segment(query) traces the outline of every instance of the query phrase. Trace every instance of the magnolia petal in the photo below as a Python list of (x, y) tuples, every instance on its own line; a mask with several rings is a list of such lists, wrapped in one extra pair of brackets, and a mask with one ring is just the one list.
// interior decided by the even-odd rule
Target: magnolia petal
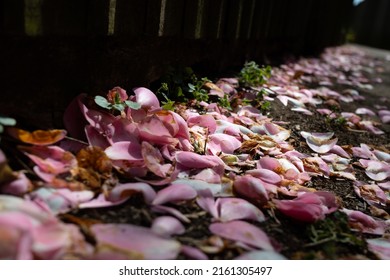
[(171, 165), (169, 164), (164, 165), (164, 160), (159, 150), (147, 142), (145, 140), (141, 145), (141, 153), (147, 168), (156, 175), (160, 177), (166, 177)]
[(141, 147), (138, 143), (134, 142), (123, 141), (121, 142), (117, 142), (112, 145), (105, 150), (106, 155), (112, 160), (124, 160), (132, 162), (136, 162), (143, 161), (143, 159), (141, 151)]
[(153, 205), (166, 204), (164, 203), (171, 202), (175, 202), (189, 200), (193, 199), (197, 196), (197, 192), (191, 187), (185, 184), (177, 184), (175, 183), (159, 191), (156, 195), (152, 202)]
[(253, 225), (243, 221), (232, 221), (225, 223), (214, 223), (209, 226), (209, 230), (214, 234), (222, 237), (228, 239), (244, 243), (252, 247), (271, 251), (275, 251), (267, 235), (259, 228)]
[(357, 108), (355, 112), (355, 114), (361, 115), (365, 115), (374, 116), (376, 115), (375, 112), (374, 112), (371, 110), (367, 108)]
[(213, 116), (206, 114), (205, 115), (201, 115), (191, 116), (187, 119), (187, 123), (189, 127), (196, 125), (203, 127), (205, 127), (208, 129), (208, 133), (211, 134), (215, 133), (217, 126), (216, 120), (215, 120)]
[(381, 130), (374, 126), (374, 123), (370, 121), (360, 121), (358, 125), (363, 129), (376, 135), (380, 135), (385, 134), (385, 132)]
[(282, 255), (274, 251), (260, 250), (254, 250), (242, 254), (234, 259), (237, 260), (286, 260), (286, 258)]
[(105, 149), (110, 146), (110, 144), (106, 137), (92, 126), (91, 125), (87, 125), (86, 127), (85, 125), (85, 134), (87, 138), (87, 140), (90, 146), (95, 146)]
[(15, 138), (25, 143), (30, 144), (41, 146), (45, 146), (53, 144), (62, 140), (66, 136), (67, 132), (64, 130), (60, 130), (56, 129), (52, 130), (38, 130), (31, 132), (13, 127), (9, 127), (7, 130), (8, 133)]
[(191, 221), (183, 214), (178, 210), (174, 208), (166, 206), (160, 205), (153, 205), (151, 209), (154, 212), (166, 214), (169, 214), (175, 217), (179, 220), (185, 223), (190, 223)]
[(94, 235), (97, 243), (96, 248), (96, 258), (105, 259), (106, 254), (112, 254), (119, 259), (148, 259), (152, 260), (165, 259), (175, 259), (180, 252), (181, 246), (179, 242), (161, 237), (148, 228), (127, 224), (96, 224), (91, 226), (91, 231)]
[(4, 184), (0, 184), (0, 192), (4, 194), (9, 194), (13, 195), (18, 196), (22, 195), (33, 189), (33, 186), (31, 182), (26, 176), (23, 172), (14, 172), (11, 174), (15, 175), (16, 173), (16, 179)]
[(122, 199), (127, 198), (131, 196), (135, 193), (142, 193), (145, 201), (147, 204), (151, 204), (154, 199), (155, 199), (156, 195), (156, 193), (153, 188), (149, 185), (145, 183), (126, 183), (124, 184), (119, 184), (114, 187), (110, 192), (108, 198), (108, 200), (115, 202), (121, 201)]
[(94, 208), (109, 207), (119, 205), (126, 201), (127, 199), (127, 197), (122, 199), (115, 202), (110, 201), (106, 199), (106, 197), (104, 193), (100, 193), (95, 199), (89, 200), (90, 201), (80, 203), (78, 206), (79, 209)]
[(265, 187), (263, 183), (260, 179), (253, 177), (249, 175), (245, 175), (243, 176), (239, 176), (235, 178), (233, 187), (235, 192), (241, 196), (247, 198), (256, 202), (256, 203), (265, 204), (268, 200), (269, 199), (268, 194)]
[(366, 242), (367, 240), (368, 249), (373, 253), (379, 258), (383, 260), (390, 260), (390, 240), (385, 238), (378, 238), (376, 239), (367, 239)]
[(340, 146), (338, 145), (334, 145), (336, 146), (332, 146), (334, 147), (328, 151), (331, 153), (333, 153), (345, 158), (350, 158), (350, 155)]
[(158, 99), (154, 93), (148, 89), (143, 87), (140, 87), (133, 90), (136, 96), (136, 102), (140, 104), (142, 106), (141, 107), (149, 109), (149, 108), (153, 109), (154, 108), (159, 108), (160, 106), (159, 100)]
[(218, 219), (220, 215), (219, 211), (215, 202), (214, 197), (210, 189), (199, 190), (198, 193), (197, 204), (204, 210), (208, 212), (213, 218)]
[(181, 249), (181, 253), (191, 259), (200, 260), (207, 260), (209, 259), (207, 255), (197, 248), (186, 245), (182, 245)]
[(333, 139), (330, 138), (333, 137), (334, 133), (333, 132), (325, 133), (311, 133), (303, 131), (301, 131), (301, 135), (305, 138), (307, 145), (314, 151), (318, 153), (326, 153), (330, 151), (336, 144), (338, 140), (337, 138)]
[(31, 200), (39, 205), (45, 204), (44, 206), (48, 207), (52, 213), (57, 214), (61, 213), (65, 213), (77, 207), (81, 203), (89, 201), (93, 198), (94, 194), (92, 191), (71, 191), (68, 189), (57, 189), (45, 188), (41, 188), (28, 195)]
[(72, 224), (65, 224), (57, 222), (43, 225), (35, 229), (33, 233), (34, 242), (32, 248), (34, 255), (39, 259), (47, 259), (45, 260), (54, 259), (77, 258), (89, 258), (93, 251), (92, 246), (86, 242), (78, 227)]
[(152, 231), (160, 236), (165, 237), (169, 237), (173, 235), (180, 235), (184, 233), (185, 231), (185, 227), (181, 224), (179, 220), (173, 217), (169, 216), (161, 216), (153, 220), (153, 222), (151, 228)]
[(271, 170), (265, 169), (261, 168), (263, 169), (255, 169), (249, 170), (245, 173), (247, 174), (260, 179), (265, 182), (272, 184), (279, 184), (282, 180), (281, 176), (275, 172)]
[(222, 152), (226, 154), (233, 154), (234, 151), (241, 147), (241, 142), (234, 137), (230, 135), (221, 133), (216, 133), (209, 136), (209, 140), (207, 144), (207, 151), (211, 153), (210, 154), (214, 155), (218, 155)]
[(211, 155), (200, 155), (193, 152), (185, 151), (180, 151), (175, 154), (175, 156), (176, 162), (182, 166), (188, 169), (194, 169), (192, 168), (199, 169), (208, 168), (212, 168), (219, 173), (221, 173), (224, 171), (225, 165), (224, 163), (219, 157)]
[(138, 126), (139, 130), (140, 138), (143, 140), (152, 142), (158, 144), (162, 145), (169, 144), (175, 145), (178, 143), (178, 139), (175, 138), (164, 124), (165, 123), (156, 116), (154, 114), (153, 116), (145, 118), (142, 121)]
[(300, 221), (305, 222), (315, 222), (313, 221), (324, 219), (328, 209), (323, 203), (323, 202), (319, 196), (313, 193), (305, 193), (292, 200), (273, 200), (275, 204), (277, 209), (285, 215)]
[(259, 222), (265, 221), (265, 217), (261, 210), (252, 204), (243, 199), (237, 198), (218, 198), (215, 204), (217, 209), (219, 210), (219, 220), (222, 222), (227, 222), (235, 220), (246, 219), (253, 220)]
[(382, 181), (388, 178), (390, 178), (390, 167), (387, 163), (374, 160), (366, 160), (362, 159), (358, 161), (366, 168), (365, 172), (367, 176), (373, 180), (378, 181)]
[(346, 214), (347, 214), (349, 221), (351, 227), (355, 230), (367, 233), (378, 235), (383, 235), (385, 231), (385, 226), (383, 222), (381, 221), (376, 220), (372, 217), (363, 213), (363, 212), (359, 211), (346, 209), (345, 208), (340, 210)]

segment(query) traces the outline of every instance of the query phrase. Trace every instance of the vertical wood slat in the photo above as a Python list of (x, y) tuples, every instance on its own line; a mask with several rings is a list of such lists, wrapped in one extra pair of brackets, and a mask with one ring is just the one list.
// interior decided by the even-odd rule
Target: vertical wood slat
[(25, 35), (24, 12), (24, 0), (2, 0), (2, 23), (1, 21), (2, 26), (2, 30), (4, 34), (13, 35)]
[(271, 16), (269, 10), (270, 12), (271, 1), (273, 0), (256, 0), (256, 2), (252, 24), (251, 39), (258, 40), (262, 41), (265, 38), (267, 30), (267, 26)]
[(109, 0), (55, 0), (57, 1), (49, 0), (45, 0), (42, 7), (43, 13), (43, 31), (44, 35), (59, 35), (72, 36), (95, 35), (106, 35), (108, 31), (108, 20)]
[(145, 22), (147, 14), (147, 1), (143, 0), (134, 0), (130, 1), (126, 0), (117, 0), (116, 7), (115, 24), (115, 28), (114, 35), (119, 36), (125, 35), (128, 36), (140, 36), (144, 34), (145, 30)]
[(203, 37), (204, 35), (206, 16), (206, 12), (208, 8), (210, 1), (204, 0), (186, 0), (183, 22), (183, 36), (187, 38), (199, 39)]
[(162, 0), (144, 0), (147, 1), (146, 14), (145, 31), (145, 35), (148, 36), (154, 37), (158, 36), (159, 30), (161, 11)]
[(207, 5), (205, 9), (203, 34), (204, 38), (213, 39), (220, 39), (223, 35), (225, 25), (228, 20), (226, 13), (227, 13), (227, 0), (215, 0), (211, 1), (206, 1)]
[[(185, 1), (181, 0), (163, 0), (155, 1), (148, 1), (147, 16), (148, 20), (154, 17), (153, 24), (152, 26), (149, 21), (146, 26), (146, 32), (149, 34), (154, 34), (156, 30), (155, 22), (156, 24), (156, 19), (158, 19), (157, 32), (157, 36), (165, 36), (169, 37), (174, 36), (179, 36), (182, 34), (183, 24), (183, 18), (185, 6)], [(156, 16), (158, 11), (158, 17)]]

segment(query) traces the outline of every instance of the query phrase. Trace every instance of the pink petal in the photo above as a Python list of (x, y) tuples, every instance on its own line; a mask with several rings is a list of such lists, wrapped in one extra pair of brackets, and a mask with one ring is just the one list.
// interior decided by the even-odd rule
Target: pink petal
[(233, 154), (234, 151), (241, 147), (241, 142), (231, 135), (219, 133), (214, 133), (216, 134), (209, 135), (209, 140), (207, 144), (207, 149), (211, 154), (216, 155), (220, 154), (222, 152), (226, 154)]
[(85, 126), (85, 134), (87, 138), (87, 140), (90, 146), (96, 146), (101, 148), (104, 149), (110, 146), (110, 144), (106, 137), (101, 133), (96, 130), (95, 128), (90, 125), (86, 125), (88, 126)]
[(68, 189), (60, 189), (40, 188), (27, 196), (34, 202), (39, 204), (43, 204), (49, 208), (52, 213), (57, 214), (61, 213), (65, 213), (77, 207), (81, 203), (89, 201), (93, 198), (94, 194), (92, 191), (71, 191)]
[(335, 145), (329, 152), (333, 153), (345, 158), (350, 158), (350, 156), (343, 148), (338, 145)]
[(166, 206), (160, 205), (153, 205), (151, 209), (154, 212), (166, 214), (169, 214), (175, 217), (181, 221), (185, 223), (190, 223), (191, 221), (183, 214), (178, 210), (174, 208)]
[(188, 257), (192, 259), (199, 260), (207, 260), (209, 259), (207, 255), (197, 248), (186, 245), (182, 245), (181, 252), (183, 254)]
[(344, 209), (340, 210), (346, 214), (347, 214), (349, 221), (351, 227), (356, 230), (361, 232), (373, 234), (378, 235), (383, 235), (385, 231), (385, 227), (383, 222), (375, 220), (374, 218), (359, 211), (346, 209), (344, 208)]
[(222, 222), (227, 222), (235, 220), (246, 219), (253, 220), (259, 222), (265, 221), (265, 217), (261, 210), (252, 204), (243, 199), (237, 198), (218, 198), (215, 204), (217, 209), (219, 210), (219, 220)]
[(257, 168), (260, 169), (267, 169), (273, 171), (278, 174), (280, 174), (283, 170), (283, 169), (280, 163), (277, 159), (266, 156), (266, 157), (261, 157), (257, 164)]
[(259, 228), (253, 225), (243, 221), (233, 221), (225, 223), (214, 223), (209, 226), (209, 230), (214, 234), (222, 237), (228, 239), (244, 243), (252, 247), (266, 250), (273, 251), (274, 249), (267, 235)]
[(185, 228), (180, 222), (180, 221), (173, 217), (169, 216), (161, 216), (155, 219), (154, 218), (151, 228), (152, 231), (160, 236), (165, 237), (169, 237), (173, 235), (180, 235), (184, 233), (185, 232)]
[(313, 222), (317, 220), (324, 219), (328, 209), (323, 203), (323, 202), (319, 196), (313, 193), (305, 193), (292, 200), (274, 200), (277, 209), (287, 216), (288, 216), (303, 222)]
[(374, 124), (370, 121), (361, 121), (360, 123), (359, 121), (359, 126), (363, 129), (376, 135), (381, 135), (385, 133), (385, 132), (381, 130), (374, 126)]
[(365, 144), (360, 144), (360, 147), (352, 147), (353, 155), (353, 156), (366, 159), (375, 159), (375, 157), (369, 146)]
[(84, 236), (82, 235), (77, 226), (71, 224), (55, 223), (49, 223), (41, 226), (35, 229), (33, 233), (34, 242), (33, 245), (32, 250), (35, 256), (39, 259), (59, 259), (72, 257), (85, 258), (89, 258), (92, 252), (92, 247), (89, 243), (85, 242)]
[(366, 240), (368, 245), (369, 250), (376, 255), (379, 259), (386, 260), (390, 260), (390, 240), (385, 238), (378, 238), (376, 239), (368, 239)]
[(375, 116), (376, 114), (371, 110), (367, 108), (357, 108), (355, 112), (355, 114), (364, 115)]
[(37, 164), (42, 171), (53, 174), (58, 174), (66, 172), (77, 165), (77, 161), (74, 155), (56, 146), (32, 146), (30, 147), (20, 147), (31, 160), (36, 164)]
[(246, 174), (251, 175), (254, 177), (258, 178), (265, 182), (272, 184), (279, 184), (282, 180), (281, 176), (275, 172), (271, 170), (265, 169), (253, 169), (247, 171)]
[(135, 92), (136, 98), (136, 102), (140, 104), (142, 106), (141, 107), (149, 109), (150, 108), (159, 108), (160, 106), (159, 100), (158, 99), (154, 93), (148, 89), (143, 87), (140, 87), (133, 90)]
[(136, 142), (123, 141), (121, 142), (117, 142), (112, 145), (105, 150), (106, 155), (112, 160), (125, 160), (131, 162), (138, 162), (143, 161), (143, 159), (141, 151), (141, 146), (140, 144)]
[(32, 190), (33, 186), (31, 182), (26, 176), (23, 172), (18, 172), (16, 173), (17, 179), (14, 180), (10, 182), (2, 184), (0, 188), (1, 193), (5, 194), (9, 194), (17, 196), (20, 196), (31, 190)]
[(302, 131), (301, 134), (306, 140), (307, 145), (314, 151), (318, 153), (326, 153), (330, 151), (336, 144), (338, 140), (337, 138), (333, 139), (329, 139), (333, 136), (334, 132), (326, 133), (310, 133)]
[(173, 184), (159, 191), (154, 199), (153, 198), (152, 204), (155, 205), (164, 204), (168, 202), (173, 202), (184, 201), (193, 199), (197, 196), (197, 192), (191, 187), (185, 184)]
[(204, 115), (191, 116), (187, 119), (187, 123), (189, 127), (196, 125), (207, 128), (209, 134), (213, 134), (216, 130), (217, 125), (215, 120), (213, 116), (206, 114)]
[(109, 200), (115, 202), (122, 200), (122, 199), (130, 197), (133, 193), (142, 193), (145, 201), (148, 204), (152, 203), (156, 196), (156, 193), (153, 188), (149, 185), (145, 183), (127, 183), (123, 184), (119, 184), (114, 187), (110, 192), (108, 199)]
[(87, 123), (82, 112), (80, 108), (81, 108), (83, 102), (86, 98), (87, 94), (81, 94), (73, 99), (66, 109), (64, 113), (63, 118), (64, 125), (70, 136), (74, 137), (74, 138), (82, 140), (86, 140), (84, 128)]
[(146, 167), (152, 172), (156, 175), (162, 177), (166, 177), (168, 172), (171, 167), (170, 163), (164, 165), (164, 160), (159, 150), (148, 143), (149, 142), (143, 141), (141, 147), (142, 147), (141, 151)]
[(175, 154), (175, 158), (177, 162), (177, 163), (186, 168), (193, 169), (193, 168), (198, 169), (208, 168), (212, 168), (217, 171), (217, 170), (223, 172), (224, 168), (224, 163), (219, 157), (210, 155), (200, 155), (193, 152), (184, 151), (180, 151)]
[(213, 218), (218, 219), (220, 215), (219, 211), (215, 202), (214, 197), (210, 189), (199, 190), (198, 193), (197, 204), (204, 210), (208, 212)]
[(234, 185), (233, 187), (235, 192), (239, 195), (243, 197), (248, 198), (258, 203), (263, 204), (267, 202), (269, 198), (265, 187), (260, 179), (253, 177), (249, 175), (245, 175), (243, 176), (239, 176), (235, 178)]
[(141, 139), (147, 141), (162, 145), (167, 144), (172, 144), (174, 145), (178, 143), (178, 141), (171, 133), (161, 120), (156, 116), (150, 116), (152, 117), (145, 118), (138, 126)]
[(390, 178), (390, 166), (386, 163), (374, 160), (366, 160), (362, 159), (358, 161), (366, 168), (365, 172), (367, 176), (373, 180), (378, 181), (382, 181), (388, 178)]
[(104, 193), (100, 193), (97, 198), (91, 200), (86, 202), (80, 203), (78, 206), (79, 209), (93, 208), (108, 207), (119, 205), (126, 201), (127, 199), (127, 197), (122, 199), (115, 202), (114, 202), (107, 200)]
[(156, 234), (148, 228), (127, 224), (98, 224), (92, 226), (91, 230), (95, 237), (97, 243), (96, 248), (96, 258), (106, 259), (107, 254), (117, 258), (118, 259), (150, 259), (154, 260), (163, 259), (175, 259), (180, 251), (180, 243), (176, 241), (163, 238)]

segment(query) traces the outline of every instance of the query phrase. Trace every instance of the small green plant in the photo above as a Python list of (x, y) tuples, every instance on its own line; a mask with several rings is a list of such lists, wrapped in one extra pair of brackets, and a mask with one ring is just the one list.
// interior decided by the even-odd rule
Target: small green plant
[(269, 111), (271, 108), (271, 103), (268, 101), (263, 101), (260, 107), (261, 111), (266, 112), (264, 111)]
[(334, 118), (334, 123), (338, 126), (345, 126), (347, 122), (347, 120), (343, 117), (339, 117), (335, 119)]
[(229, 95), (227, 94), (225, 94), (224, 97), (219, 99), (218, 103), (220, 106), (229, 110), (232, 110), (231, 104), (229, 99)]
[(102, 96), (95, 96), (95, 103), (101, 107), (109, 110), (118, 111), (122, 113), (125, 109), (127, 107), (137, 110), (141, 108), (141, 106), (139, 103), (128, 100), (127, 101), (128, 97), (126, 91), (119, 87), (116, 87), (111, 90), (108, 93), (106, 98)]
[(188, 92), (192, 93), (193, 98), (199, 102), (204, 101), (208, 101), (209, 97), (208, 92), (203, 88), (206, 83), (211, 81), (205, 77), (198, 80), (197, 77), (194, 77), (193, 79), (193, 83), (188, 83)]
[(263, 85), (271, 76), (272, 69), (271, 66), (260, 67), (257, 63), (253, 61), (249, 61), (244, 64), (244, 66), (241, 70), (239, 76), (239, 80), (242, 85), (248, 87), (255, 87)]

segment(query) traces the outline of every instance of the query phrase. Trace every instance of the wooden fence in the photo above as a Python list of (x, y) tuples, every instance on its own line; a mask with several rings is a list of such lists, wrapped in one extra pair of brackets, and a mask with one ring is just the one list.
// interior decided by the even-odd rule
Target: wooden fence
[[(353, 0), (0, 0), (0, 61), (6, 72), (0, 76), (2, 94), (15, 95), (19, 94), (29, 100), (31, 106), (50, 106), (55, 113), (60, 112), (68, 101), (75, 95), (83, 91), (93, 94), (99, 93), (117, 85), (130, 89), (135, 86), (148, 85), (161, 76), (167, 65), (194, 66), (206, 72), (221, 72), (230, 67), (237, 67), (250, 59), (268, 63), (267, 58), (290, 54), (303, 54), (316, 52), (327, 46), (343, 43)], [(0, 112), (15, 112), (19, 106), (5, 101), (0, 104)]]

